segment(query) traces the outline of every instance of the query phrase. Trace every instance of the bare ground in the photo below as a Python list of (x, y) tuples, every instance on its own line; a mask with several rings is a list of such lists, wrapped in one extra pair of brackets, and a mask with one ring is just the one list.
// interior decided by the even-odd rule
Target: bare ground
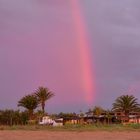
[(110, 132), (102, 131), (84, 132), (67, 132), (51, 131), (53, 132), (47, 131), (24, 131), (20, 130), (16, 131), (12, 131), (4, 130), (5, 131), (0, 131), (0, 140), (140, 140), (140, 132), (114, 132), (116, 131)]

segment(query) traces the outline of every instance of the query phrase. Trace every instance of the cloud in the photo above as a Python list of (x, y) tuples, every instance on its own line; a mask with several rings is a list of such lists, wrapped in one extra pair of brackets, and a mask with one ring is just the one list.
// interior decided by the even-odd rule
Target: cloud
[[(75, 45), (74, 30), (70, 6), (69, 1), (61, 0), (57, 1), (53, 0), (1, 0), (0, 3), (0, 63), (1, 70), (0, 75), (0, 88), (1, 104), (2, 106), (15, 107), (15, 102), (26, 93), (32, 92), (36, 88), (41, 85), (47, 85), (58, 94), (55, 99), (51, 101), (50, 106), (55, 110), (67, 110), (66, 107), (70, 110), (76, 110), (84, 108), (85, 104), (82, 96), (84, 93), (82, 92), (80, 70), (77, 46)], [(85, 0), (80, 1), (83, 7), (83, 11), (88, 30), (91, 43), (91, 51), (95, 64), (96, 79), (97, 87), (96, 100), (92, 105), (100, 105), (106, 107), (110, 107), (115, 98), (124, 93), (135, 84), (140, 82), (140, 73), (139, 75), (140, 67), (140, 46), (140, 15), (139, 17), (140, 10), (139, 8), (140, 4), (139, 0)], [(69, 99), (73, 102), (78, 101), (78, 107), (71, 107)], [(58, 103), (66, 98), (67, 105), (64, 109), (63, 104)], [(137, 91), (135, 89), (133, 94), (140, 98)], [(7, 99), (9, 95), (13, 97)], [(56, 104), (59, 106), (55, 109)], [(139, 89), (137, 84), (137, 89)], [(79, 97), (80, 94), (81, 100)]]
[[(140, 67), (140, 63), (139, 61), (140, 57), (139, 52), (140, 54), (140, 48), (139, 46), (140, 42), (139, 37), (140, 39), (140, 20), (139, 15), (140, 9), (138, 8), (140, 4), (139, 0), (119, 0), (115, 1), (109, 0), (110, 1), (97, 0), (93, 0), (95, 1), (89, 0), (91, 1), (84, 1), (86, 6), (86, 16), (87, 16), (90, 34), (92, 36), (91, 39), (93, 42), (93, 52), (95, 51), (96, 66), (97, 78), (98, 88), (100, 92), (97, 96), (98, 96), (98, 101), (101, 100), (99, 103), (105, 105), (110, 103), (108, 99), (102, 100), (100, 94), (105, 95), (112, 99), (125, 92), (130, 85), (136, 82), (140, 81), (140, 73), (139, 75)], [(138, 96), (134, 90), (134, 95)]]

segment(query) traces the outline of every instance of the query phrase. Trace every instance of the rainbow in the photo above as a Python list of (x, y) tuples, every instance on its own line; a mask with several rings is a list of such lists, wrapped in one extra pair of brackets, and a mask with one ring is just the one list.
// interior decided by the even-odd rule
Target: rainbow
[(82, 69), (82, 74), (83, 86), (85, 94), (84, 94), (86, 102), (89, 103), (87, 104), (92, 106), (95, 95), (95, 88), (94, 75), (93, 75), (94, 73), (92, 69), (92, 65), (90, 53), (90, 47), (89, 49), (90, 44), (88, 38), (88, 36), (84, 20), (83, 14), (81, 12), (81, 8), (79, 3), (78, 0), (70, 0), (71, 4), (72, 12), (72, 17), (74, 18), (74, 22), (77, 45), (79, 47), (80, 57)]

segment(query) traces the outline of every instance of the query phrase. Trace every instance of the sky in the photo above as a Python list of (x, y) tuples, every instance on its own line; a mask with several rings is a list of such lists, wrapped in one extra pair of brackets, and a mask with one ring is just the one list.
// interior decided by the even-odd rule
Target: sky
[(51, 113), (60, 112), (79, 112), (80, 110), (84, 111), (95, 106), (101, 106), (107, 109), (111, 109), (112, 104), (116, 98), (124, 94), (132, 94), (140, 100), (140, 38), (140, 0), (76, 0), (0, 0), (0, 109), (19, 109), (17, 106), (18, 101), (24, 96), (32, 93), (40, 86), (48, 87), (49, 89), (55, 93), (55, 96), (46, 103), (46, 111)]

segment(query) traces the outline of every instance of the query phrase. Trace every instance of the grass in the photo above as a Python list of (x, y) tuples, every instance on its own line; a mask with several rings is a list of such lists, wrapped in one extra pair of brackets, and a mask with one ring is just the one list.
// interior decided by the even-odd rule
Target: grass
[(45, 126), (37, 125), (21, 125), (5, 126), (0, 126), (0, 131), (3, 130), (24, 130), (39, 131), (43, 131), (41, 130), (46, 131), (46, 130), (49, 131), (76, 131), (80, 132), (85, 131), (140, 131), (140, 124), (134, 124), (124, 125), (120, 124), (104, 125), (100, 124), (96, 125), (79, 125), (81, 124), (73, 125), (69, 125), (71, 124), (60, 127)]

